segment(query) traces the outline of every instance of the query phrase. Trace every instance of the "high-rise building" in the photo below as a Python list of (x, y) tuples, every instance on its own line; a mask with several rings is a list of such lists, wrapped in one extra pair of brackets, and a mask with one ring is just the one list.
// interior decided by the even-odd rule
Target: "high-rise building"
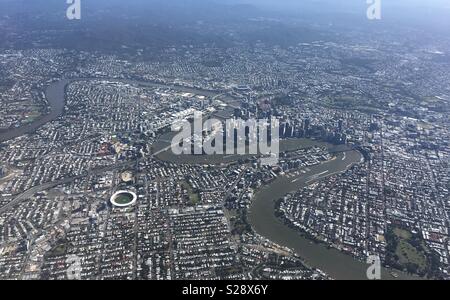
[(306, 120), (305, 118), (304, 125), (304, 129), (306, 133), (309, 131), (311, 122), (309, 118), (307, 118)]
[(338, 130), (339, 132), (343, 132), (344, 128), (344, 123), (342, 119), (341, 118), (338, 122)]

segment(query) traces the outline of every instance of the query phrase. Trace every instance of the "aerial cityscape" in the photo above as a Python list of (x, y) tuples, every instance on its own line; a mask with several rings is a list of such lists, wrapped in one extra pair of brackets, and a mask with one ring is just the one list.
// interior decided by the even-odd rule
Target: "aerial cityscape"
[(450, 279), (450, 5), (446, 1), (328, 0), (310, 1), (276, 0), (131, 0), (126, 3), (119, 0), (0, 0), (0, 280), (247, 280)]

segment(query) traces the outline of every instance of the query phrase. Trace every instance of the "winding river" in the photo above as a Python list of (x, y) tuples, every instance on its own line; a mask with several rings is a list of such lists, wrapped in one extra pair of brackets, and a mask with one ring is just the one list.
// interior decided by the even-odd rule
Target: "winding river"
[(63, 114), (65, 103), (65, 86), (71, 82), (71, 80), (61, 80), (52, 83), (46, 88), (45, 92), (46, 98), (50, 107), (50, 112), (39, 117), (27, 124), (16, 128), (11, 128), (6, 130), (0, 131), (0, 142), (3, 142), (21, 136), (25, 134), (32, 133), (45, 124), (54, 120)]
[[(249, 221), (257, 233), (283, 246), (289, 247), (305, 260), (308, 265), (321, 269), (336, 279), (366, 279), (367, 265), (355, 259), (351, 256), (334, 249), (329, 249), (326, 245), (314, 243), (304, 237), (297, 231), (285, 225), (280, 219), (275, 216), (275, 201), (287, 194), (304, 187), (314, 181), (333, 174), (342, 172), (352, 165), (361, 161), (361, 153), (351, 150), (337, 155), (336, 159), (310, 168), (306, 173), (301, 173), (296, 177), (280, 177), (271, 183), (263, 187), (256, 195), (250, 210)], [(75, 81), (86, 80), (108, 80), (155, 87), (170, 87), (161, 84), (137, 81), (113, 79), (81, 78), (77, 79), (64, 79), (50, 84), (45, 92), (50, 108), (50, 112), (21, 127), (13, 128), (0, 132), (0, 143), (35, 131), (43, 125), (56, 119), (63, 114), (65, 103), (65, 89), (67, 85)], [(169, 86), (181, 91), (198, 93), (203, 95), (218, 96), (214, 92), (176, 86)], [(311, 146), (315, 144), (321, 145), (325, 143), (308, 140), (304, 140), (304, 146)], [(383, 279), (393, 279), (388, 270), (383, 269)], [(410, 279), (415, 278), (396, 271), (400, 279)]]
[[(296, 230), (284, 224), (282, 220), (275, 215), (275, 201), (289, 193), (294, 192), (320, 179), (331, 175), (343, 172), (352, 165), (360, 162), (363, 156), (358, 152), (353, 150), (338, 154), (336, 159), (316, 166), (310, 167), (306, 173), (301, 173), (297, 176), (289, 178), (285, 176), (279, 177), (271, 183), (263, 187), (255, 196), (249, 214), (249, 221), (257, 233), (280, 245), (293, 249), (309, 265), (320, 269), (324, 271), (334, 278), (339, 279), (353, 279), (358, 280), (367, 279), (366, 273), (368, 266), (349, 255), (328, 247), (323, 244), (311, 242), (312, 241), (302, 235)], [(395, 279), (390, 274), (389, 270), (382, 269), (382, 279)], [(403, 273), (395, 272), (399, 279), (410, 279), (411, 277)]]

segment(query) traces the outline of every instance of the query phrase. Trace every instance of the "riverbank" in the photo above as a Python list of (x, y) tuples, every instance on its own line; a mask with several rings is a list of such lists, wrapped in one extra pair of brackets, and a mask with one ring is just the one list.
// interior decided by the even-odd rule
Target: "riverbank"
[[(28, 124), (0, 131), (0, 143), (19, 137), (23, 135), (32, 133), (44, 125), (54, 120), (63, 115), (66, 101), (65, 100), (65, 95), (66, 87), (73, 82), (86, 81), (90, 81), (121, 82), (127, 84), (146, 87), (163, 88), (170, 88), (180, 92), (184, 92), (213, 97), (217, 97), (223, 95), (218, 92), (174, 85), (166, 85), (161, 83), (141, 81), (137, 80), (127, 79), (101, 78), (73, 78), (71, 79), (63, 79), (50, 83), (46, 88), (44, 92), (48, 103), (49, 109), (48, 113), (41, 115)], [(222, 100), (229, 104), (233, 104), (236, 99), (224, 94)]]
[[(336, 159), (309, 168), (304, 174), (302, 173), (295, 177), (288, 178), (284, 176), (280, 176), (274, 181), (269, 184), (262, 187), (256, 194), (251, 205), (248, 218), (250, 224), (255, 231), (260, 235), (282, 246), (290, 248), (298, 255), (309, 265), (325, 272), (333, 278), (341, 280), (363, 280), (367, 279), (366, 274), (368, 265), (356, 259), (350, 255), (346, 254), (323, 243), (316, 243), (297, 230), (285, 224), (282, 219), (278, 218), (276, 212), (276, 201), (288, 194), (296, 191), (326, 177), (343, 172), (353, 165), (361, 162), (362, 156), (360, 153), (354, 150), (338, 153)], [(382, 273), (382, 279), (396, 279), (389, 274), (394, 270), (383, 268)], [(393, 271), (399, 275), (397, 279), (416, 279), (416, 277), (396, 271)], [(316, 177), (318, 174), (323, 175)]]
[[(250, 210), (249, 221), (256, 232), (278, 244), (292, 249), (309, 264), (326, 272), (333, 277), (339, 279), (365, 279), (367, 265), (351, 257), (338, 251), (319, 244), (315, 244), (310, 240), (304, 237), (277, 218), (275, 212), (275, 201), (288, 193), (293, 192), (320, 178), (345, 171), (351, 165), (361, 160), (361, 153), (352, 150), (338, 154), (336, 159), (311, 168), (304, 174), (299, 174), (297, 178), (280, 177), (270, 184), (262, 188), (256, 195)], [(122, 82), (147, 86), (172, 88), (174, 86), (166, 86), (161, 84), (117, 79), (93, 78), (81, 78), (77, 79), (66, 79), (52, 83), (45, 92), (50, 108), (50, 113), (39, 118), (27, 125), (0, 133), (0, 143), (35, 131), (39, 128), (63, 115), (65, 104), (65, 90), (68, 84), (77, 81), (86, 81), (93, 80)], [(15, 199), (0, 210), (6, 209), (25, 198), (36, 189), (33, 188)], [(308, 140), (309, 145), (323, 145), (323, 142)], [(41, 190), (56, 184), (60, 184), (66, 181), (60, 181), (47, 186), (36, 187)], [(399, 279), (412, 279), (400, 273)], [(383, 270), (383, 276), (387, 277), (387, 270)], [(183, 87), (175, 87), (181, 91)], [(214, 97), (219, 95), (211, 92)], [(202, 95), (202, 90), (197, 92)], [(235, 157), (229, 158), (236, 161)], [(193, 91), (191, 87), (186, 89)], [(227, 115), (228, 111), (223, 113)]]
[(47, 123), (52, 121), (56, 119), (63, 114), (65, 105), (65, 88), (72, 80), (65, 79), (52, 83), (46, 88), (45, 92), (46, 98), (48, 102), (49, 108), (49, 112), (36, 118), (36, 119), (29, 123), (24, 125), (6, 130), (0, 132), (0, 143), (7, 141), (26, 134), (35, 132), (39, 128)]

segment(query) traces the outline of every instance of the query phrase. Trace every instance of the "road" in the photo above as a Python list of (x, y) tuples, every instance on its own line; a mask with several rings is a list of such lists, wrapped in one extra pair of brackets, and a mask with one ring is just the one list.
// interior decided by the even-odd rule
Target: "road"
[[(89, 176), (101, 174), (107, 172), (134, 166), (137, 161), (128, 161), (125, 162), (106, 167), (91, 170), (81, 175), (69, 177), (58, 180), (33, 187), (15, 197), (12, 201), (5, 205), (0, 208), (0, 214), (3, 213), (21, 202), (28, 199), (38, 192), (44, 191), (59, 185), (66, 184), (70, 183), (78, 179), (81, 179)], [(153, 157), (163, 152), (170, 150), (173, 144), (172, 144), (152, 154)]]

